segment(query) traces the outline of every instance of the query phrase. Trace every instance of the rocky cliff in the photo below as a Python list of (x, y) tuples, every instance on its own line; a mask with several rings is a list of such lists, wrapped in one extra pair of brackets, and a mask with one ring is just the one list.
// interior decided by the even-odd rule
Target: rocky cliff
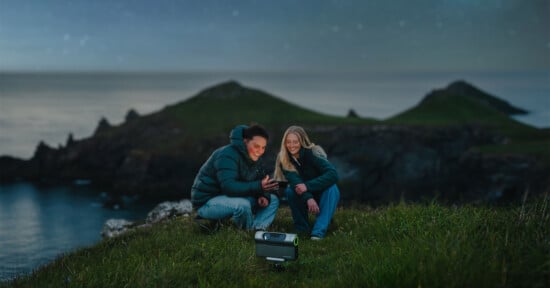
[[(546, 193), (550, 187), (548, 162), (544, 151), (519, 151), (489, 154), (484, 147), (506, 147), (510, 142), (521, 143), (520, 137), (530, 137), (543, 146), (549, 143), (548, 131), (527, 127), (509, 118), (509, 114), (525, 112), (464, 82), (456, 82), (443, 89), (432, 92), (416, 107), (384, 122), (355, 117), (336, 117), (324, 115), (295, 106), (264, 92), (242, 86), (235, 82), (228, 82), (205, 90), (190, 99), (165, 108), (158, 112), (142, 116), (130, 109), (124, 123), (114, 127), (105, 119), (101, 120), (93, 136), (76, 141), (70, 134), (64, 147), (54, 148), (40, 142), (33, 157), (26, 161), (7, 156), (0, 157), (0, 180), (4, 182), (23, 180), (51, 183), (71, 183), (79, 179), (86, 179), (108, 191), (112, 195), (136, 195), (166, 199), (189, 198), (191, 184), (197, 171), (214, 149), (228, 143), (228, 133), (235, 124), (258, 122), (267, 127), (272, 133), (265, 159), (266, 168), (271, 168), (284, 128), (294, 124), (304, 126), (314, 140), (325, 148), (340, 174), (344, 202), (355, 200), (374, 204), (403, 200), (437, 200), (451, 203), (517, 200), (527, 193), (534, 194)], [(434, 119), (449, 111), (432, 111), (427, 108), (454, 111), (466, 110), (459, 120), (431, 125)], [(466, 117), (479, 109), (485, 114), (490, 112), (497, 116)], [(467, 101), (467, 106), (460, 106), (461, 101)], [(429, 107), (437, 101), (437, 107)], [(484, 117), (485, 121), (476, 121)]]

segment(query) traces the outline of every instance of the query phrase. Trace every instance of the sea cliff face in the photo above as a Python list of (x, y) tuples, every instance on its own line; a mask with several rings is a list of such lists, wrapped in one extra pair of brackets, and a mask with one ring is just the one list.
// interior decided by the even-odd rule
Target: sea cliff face
[[(530, 153), (485, 153), (480, 147), (490, 146), (499, 147), (507, 145), (512, 137), (507, 129), (495, 129), (495, 119), (506, 116), (500, 111), (487, 110), (491, 102), (482, 97), (481, 110), (496, 115), (482, 123), (453, 122), (442, 125), (411, 125), (390, 121), (376, 121), (356, 117), (338, 118), (323, 115), (291, 105), (263, 92), (243, 87), (235, 82), (229, 82), (205, 90), (187, 101), (170, 106), (156, 113), (142, 116), (130, 109), (124, 123), (114, 127), (102, 118), (93, 136), (76, 141), (70, 134), (64, 146), (53, 148), (43, 143), (39, 144), (31, 160), (22, 160), (7, 156), (0, 157), (0, 182), (23, 180), (47, 183), (70, 183), (82, 179), (91, 180), (92, 184), (107, 190), (112, 196), (135, 195), (169, 200), (190, 197), (190, 187), (197, 171), (213, 150), (228, 143), (228, 134), (233, 125), (256, 121), (267, 127), (272, 135), (264, 158), (267, 171), (272, 170), (275, 156), (283, 131), (290, 125), (302, 125), (309, 133), (314, 142), (323, 146), (339, 172), (343, 202), (357, 201), (379, 204), (403, 200), (435, 200), (449, 203), (488, 202), (519, 200), (526, 194), (533, 195), (547, 192), (550, 186), (549, 180), (550, 170), (546, 161)], [(469, 113), (473, 113), (471, 108), (482, 91), (468, 87), (466, 83), (458, 82), (441, 91), (431, 94), (415, 108), (402, 114), (408, 119), (423, 119), (414, 110), (421, 110), (424, 115), (432, 113), (423, 102), (437, 102), (439, 109), (455, 109), (444, 105), (447, 98), (462, 100), (470, 89), (477, 96), (468, 101)], [(544, 145), (549, 140), (548, 131), (536, 131), (529, 127), (521, 135), (536, 135)], [(502, 118), (507, 127), (518, 127), (507, 118)], [(212, 97), (212, 95), (229, 95), (232, 97)], [(250, 101), (270, 104), (260, 106)]]
[(487, 145), (499, 145), (507, 140), (503, 137), (475, 126), (459, 126), (435, 128), (388, 125), (374, 125), (359, 127), (338, 127), (327, 133), (330, 140), (326, 144), (330, 159), (338, 166), (342, 184), (345, 188), (344, 199), (373, 203), (384, 203), (405, 200), (415, 201), (422, 200), (435, 200), (451, 203), (478, 202), (488, 202), (518, 200), (529, 191), (533, 194), (541, 193), (550, 186), (545, 176), (550, 174), (547, 166), (530, 156), (509, 154), (487, 154), (479, 152), (476, 147)]

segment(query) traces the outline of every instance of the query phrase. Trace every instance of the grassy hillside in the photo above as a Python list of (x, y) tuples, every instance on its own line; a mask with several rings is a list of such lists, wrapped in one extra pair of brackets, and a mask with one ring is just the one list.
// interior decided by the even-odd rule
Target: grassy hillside
[(529, 153), (550, 159), (550, 132), (523, 124), (511, 118), (510, 114), (519, 113), (523, 111), (464, 82), (454, 82), (444, 89), (434, 91), (424, 98), (418, 105), (384, 121), (366, 118), (330, 116), (297, 106), (260, 90), (245, 87), (234, 81), (230, 81), (206, 89), (186, 100), (166, 107), (158, 112), (141, 116), (136, 119), (105, 130), (95, 136), (106, 137), (110, 143), (131, 142), (135, 149), (152, 152), (158, 151), (171, 153), (175, 151), (185, 151), (192, 147), (196, 147), (197, 141), (220, 139), (225, 141), (230, 130), (237, 124), (260, 123), (273, 132), (281, 132), (290, 125), (314, 126), (319, 125), (365, 125), (380, 124), (426, 126), (475, 125), (490, 129), (509, 138), (507, 145), (480, 147), (482, 151), (505, 153)]
[[(194, 226), (190, 218), (183, 217), (124, 235), (62, 257), (31, 275), (0, 285), (4, 287), (199, 287), (386, 287), (544, 287), (550, 276), (550, 244), (548, 239), (550, 223), (548, 200), (542, 199), (523, 206), (502, 208), (469, 207), (452, 208), (435, 205), (410, 205), (402, 204), (374, 210), (362, 207), (338, 210), (327, 238), (319, 242), (300, 238), (298, 261), (284, 263), (286, 271), (277, 273), (265, 260), (255, 257), (253, 233), (239, 230), (228, 224), (212, 235), (203, 234)], [(291, 222), (288, 207), (281, 207), (272, 228), (273, 231), (291, 231)]]
[[(113, 138), (120, 137), (127, 139), (139, 138), (132, 141), (145, 150), (156, 150), (169, 151), (185, 143), (218, 137), (222, 137), (225, 141), (230, 130), (239, 124), (258, 123), (264, 125), (270, 131), (283, 131), (290, 125), (309, 125), (366, 124), (379, 122), (375, 119), (331, 116), (300, 107), (276, 97), (262, 91), (245, 87), (234, 81), (230, 81), (211, 87), (184, 101), (168, 106), (157, 112), (139, 117), (134, 121), (129, 121), (105, 131), (97, 136)], [(145, 133), (149, 129), (152, 133)]]
[(515, 120), (509, 116), (514, 112), (522, 110), (512, 106), (507, 103), (463, 82), (458, 82), (450, 85), (444, 89), (434, 91), (428, 95), (417, 105), (384, 121), (384, 123), (391, 124), (422, 126), (474, 125), (491, 130), (508, 138), (505, 145), (495, 145), (479, 147), (481, 151), (493, 153), (511, 153), (530, 154), (547, 159), (550, 163), (550, 131), (543, 129), (538, 129)]
[(197, 133), (206, 133), (216, 131), (226, 131), (239, 123), (247, 123), (254, 121), (271, 126), (275, 126), (297, 122), (305, 124), (316, 124), (369, 123), (369, 119), (363, 119), (331, 116), (300, 107), (259, 90), (242, 87), (237, 82), (228, 82), (206, 90), (186, 101), (166, 108), (161, 112), (167, 114), (175, 120), (180, 122), (189, 129), (193, 129)]

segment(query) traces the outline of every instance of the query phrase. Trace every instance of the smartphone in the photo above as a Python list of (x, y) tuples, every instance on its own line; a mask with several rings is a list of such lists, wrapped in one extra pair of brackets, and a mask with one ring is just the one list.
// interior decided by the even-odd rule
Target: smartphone
[(283, 189), (287, 187), (288, 185), (288, 181), (284, 180), (285, 181), (272, 179), (268, 182), (273, 183), (277, 182), (280, 189)]
[(279, 186), (279, 189), (285, 189), (288, 185), (288, 181), (277, 181)]

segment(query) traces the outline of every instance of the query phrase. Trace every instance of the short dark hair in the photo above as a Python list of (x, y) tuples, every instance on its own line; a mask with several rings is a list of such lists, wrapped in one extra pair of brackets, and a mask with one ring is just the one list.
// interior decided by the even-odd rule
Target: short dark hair
[(256, 124), (248, 127), (243, 130), (243, 138), (246, 139), (250, 140), (251, 139), (255, 136), (260, 136), (266, 139), (267, 141), (269, 137), (267, 130), (263, 127), (260, 125)]

